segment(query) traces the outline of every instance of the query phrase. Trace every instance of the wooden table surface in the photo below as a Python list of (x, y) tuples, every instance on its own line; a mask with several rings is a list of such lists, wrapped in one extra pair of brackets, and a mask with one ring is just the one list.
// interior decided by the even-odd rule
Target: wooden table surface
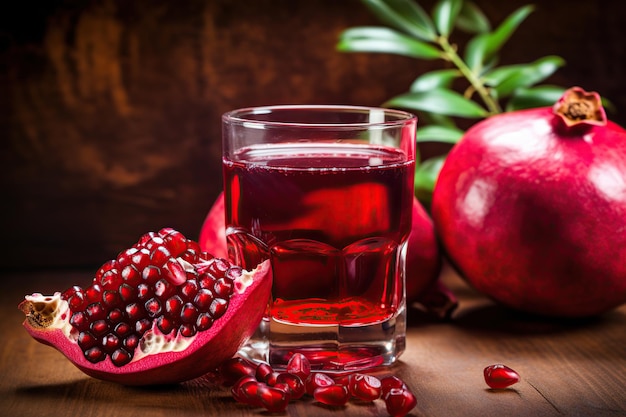
[[(410, 315), (407, 338), (407, 349), (400, 362), (390, 370), (405, 380), (415, 393), (419, 403), (410, 416), (626, 416), (626, 306), (594, 319), (571, 321), (541, 319), (507, 311), (472, 290), (448, 268), (443, 271), (444, 279), (459, 297), (460, 305), (450, 321), (445, 323), (432, 321), (416, 310)], [(16, 307), (26, 293), (55, 291), (75, 283), (84, 284), (90, 279), (90, 272), (75, 271), (71, 272), (56, 271), (45, 273), (6, 273), (2, 274), (0, 341), (0, 417), (91, 416), (95, 417), (154, 416), (268, 416), (266, 412), (236, 403), (225, 389), (215, 387), (201, 379), (171, 387), (149, 388), (130, 388), (89, 378), (76, 369), (55, 350), (33, 341), (22, 327), (23, 315)], [(290, 403), (285, 416), (387, 416), (383, 403), (349, 403), (346, 407), (328, 408), (309, 399)], [(502, 362), (521, 373), (522, 380), (508, 390), (491, 391), (484, 382), (482, 373), (484, 366)]]

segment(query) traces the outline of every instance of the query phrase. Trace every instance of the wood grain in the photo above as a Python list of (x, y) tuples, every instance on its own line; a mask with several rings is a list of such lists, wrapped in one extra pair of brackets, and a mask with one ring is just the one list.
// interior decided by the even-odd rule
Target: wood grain
[[(442, 277), (459, 297), (460, 307), (448, 323), (432, 322), (417, 310), (412, 309), (409, 319), (407, 349), (398, 365), (381, 373), (393, 372), (403, 378), (415, 392), (419, 403), (410, 416), (448, 417), (499, 416), (582, 416), (613, 417), (626, 416), (626, 306), (594, 319), (565, 321), (530, 316), (503, 309), (476, 293), (446, 267)], [(4, 275), (1, 280), (8, 285), (0, 293), (1, 332), (0, 361), (0, 415), (13, 417), (32, 416), (88, 415), (94, 417), (159, 416), (264, 416), (269, 414), (234, 402), (227, 391), (201, 379), (174, 386), (154, 388), (129, 388), (85, 377), (52, 348), (37, 343), (21, 328), (22, 314), (15, 307), (26, 293), (37, 291), (48, 292), (90, 279), (90, 272), (50, 272)], [(383, 403), (353, 403), (337, 408), (325, 407), (309, 399), (291, 403), (284, 415), (320, 417), (331, 416), (387, 416)], [(505, 391), (490, 390), (483, 381), (482, 369), (492, 363), (504, 363), (519, 371), (522, 381)]]

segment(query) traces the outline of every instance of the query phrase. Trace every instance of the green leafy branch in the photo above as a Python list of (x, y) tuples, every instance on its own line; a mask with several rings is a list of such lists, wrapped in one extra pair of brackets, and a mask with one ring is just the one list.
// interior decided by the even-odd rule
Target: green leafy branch
[[(561, 57), (552, 55), (540, 58), (530, 63), (498, 66), (499, 53), (515, 31), (533, 10), (532, 6), (526, 5), (513, 12), (494, 28), (475, 2), (459, 0), (438, 0), (430, 15), (414, 0), (361, 0), (386, 26), (355, 27), (345, 30), (340, 36), (337, 46), (338, 51), (388, 53), (426, 60), (442, 60), (445, 64), (444, 68), (426, 72), (417, 77), (407, 92), (392, 98), (382, 105), (413, 110), (420, 114), (420, 126), (417, 133), (417, 142), (437, 142), (455, 144), (465, 133), (458, 125), (459, 119), (480, 120), (502, 112), (553, 105), (566, 89), (550, 85), (538, 85), (566, 63)], [(416, 195), (427, 203), (446, 155), (442, 155), (421, 162), (416, 171), (415, 179)], [(462, 52), (450, 38), (456, 28), (471, 35)]]

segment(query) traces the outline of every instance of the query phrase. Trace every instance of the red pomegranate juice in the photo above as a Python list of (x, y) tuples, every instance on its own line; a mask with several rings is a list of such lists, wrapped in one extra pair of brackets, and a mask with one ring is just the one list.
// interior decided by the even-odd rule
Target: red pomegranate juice
[(372, 332), (371, 341), (381, 339), (381, 346), (389, 342), (385, 329), (394, 324), (394, 317), (404, 312), (402, 268), (397, 268), (398, 262), (404, 262), (404, 248), (411, 226), (412, 182), (414, 165), (400, 150), (373, 145), (302, 143), (271, 145), (246, 148), (224, 162), (227, 238), (231, 260), (250, 270), (261, 261), (270, 257), (273, 269), (274, 285), (266, 322), (271, 336), (269, 359), (275, 366), (285, 362), (295, 346), (323, 368), (336, 367), (344, 370), (350, 363), (364, 361), (369, 366), (384, 362), (384, 352), (375, 344), (351, 343), (351, 331), (355, 340), (363, 338), (365, 332)]

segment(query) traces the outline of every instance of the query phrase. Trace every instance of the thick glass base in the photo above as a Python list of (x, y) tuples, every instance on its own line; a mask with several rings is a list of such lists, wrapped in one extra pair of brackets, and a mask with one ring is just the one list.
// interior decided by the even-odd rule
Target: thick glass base
[(358, 371), (381, 366), (390, 365), (395, 362), (405, 349), (406, 339), (406, 321), (405, 306), (401, 307), (395, 316), (387, 320), (365, 325), (344, 326), (340, 325), (296, 325), (282, 322), (268, 317), (264, 319), (256, 332), (238, 353), (251, 360), (268, 363), (278, 370), (285, 367), (290, 357), (297, 352), (304, 354), (309, 360), (313, 370), (328, 372)]

